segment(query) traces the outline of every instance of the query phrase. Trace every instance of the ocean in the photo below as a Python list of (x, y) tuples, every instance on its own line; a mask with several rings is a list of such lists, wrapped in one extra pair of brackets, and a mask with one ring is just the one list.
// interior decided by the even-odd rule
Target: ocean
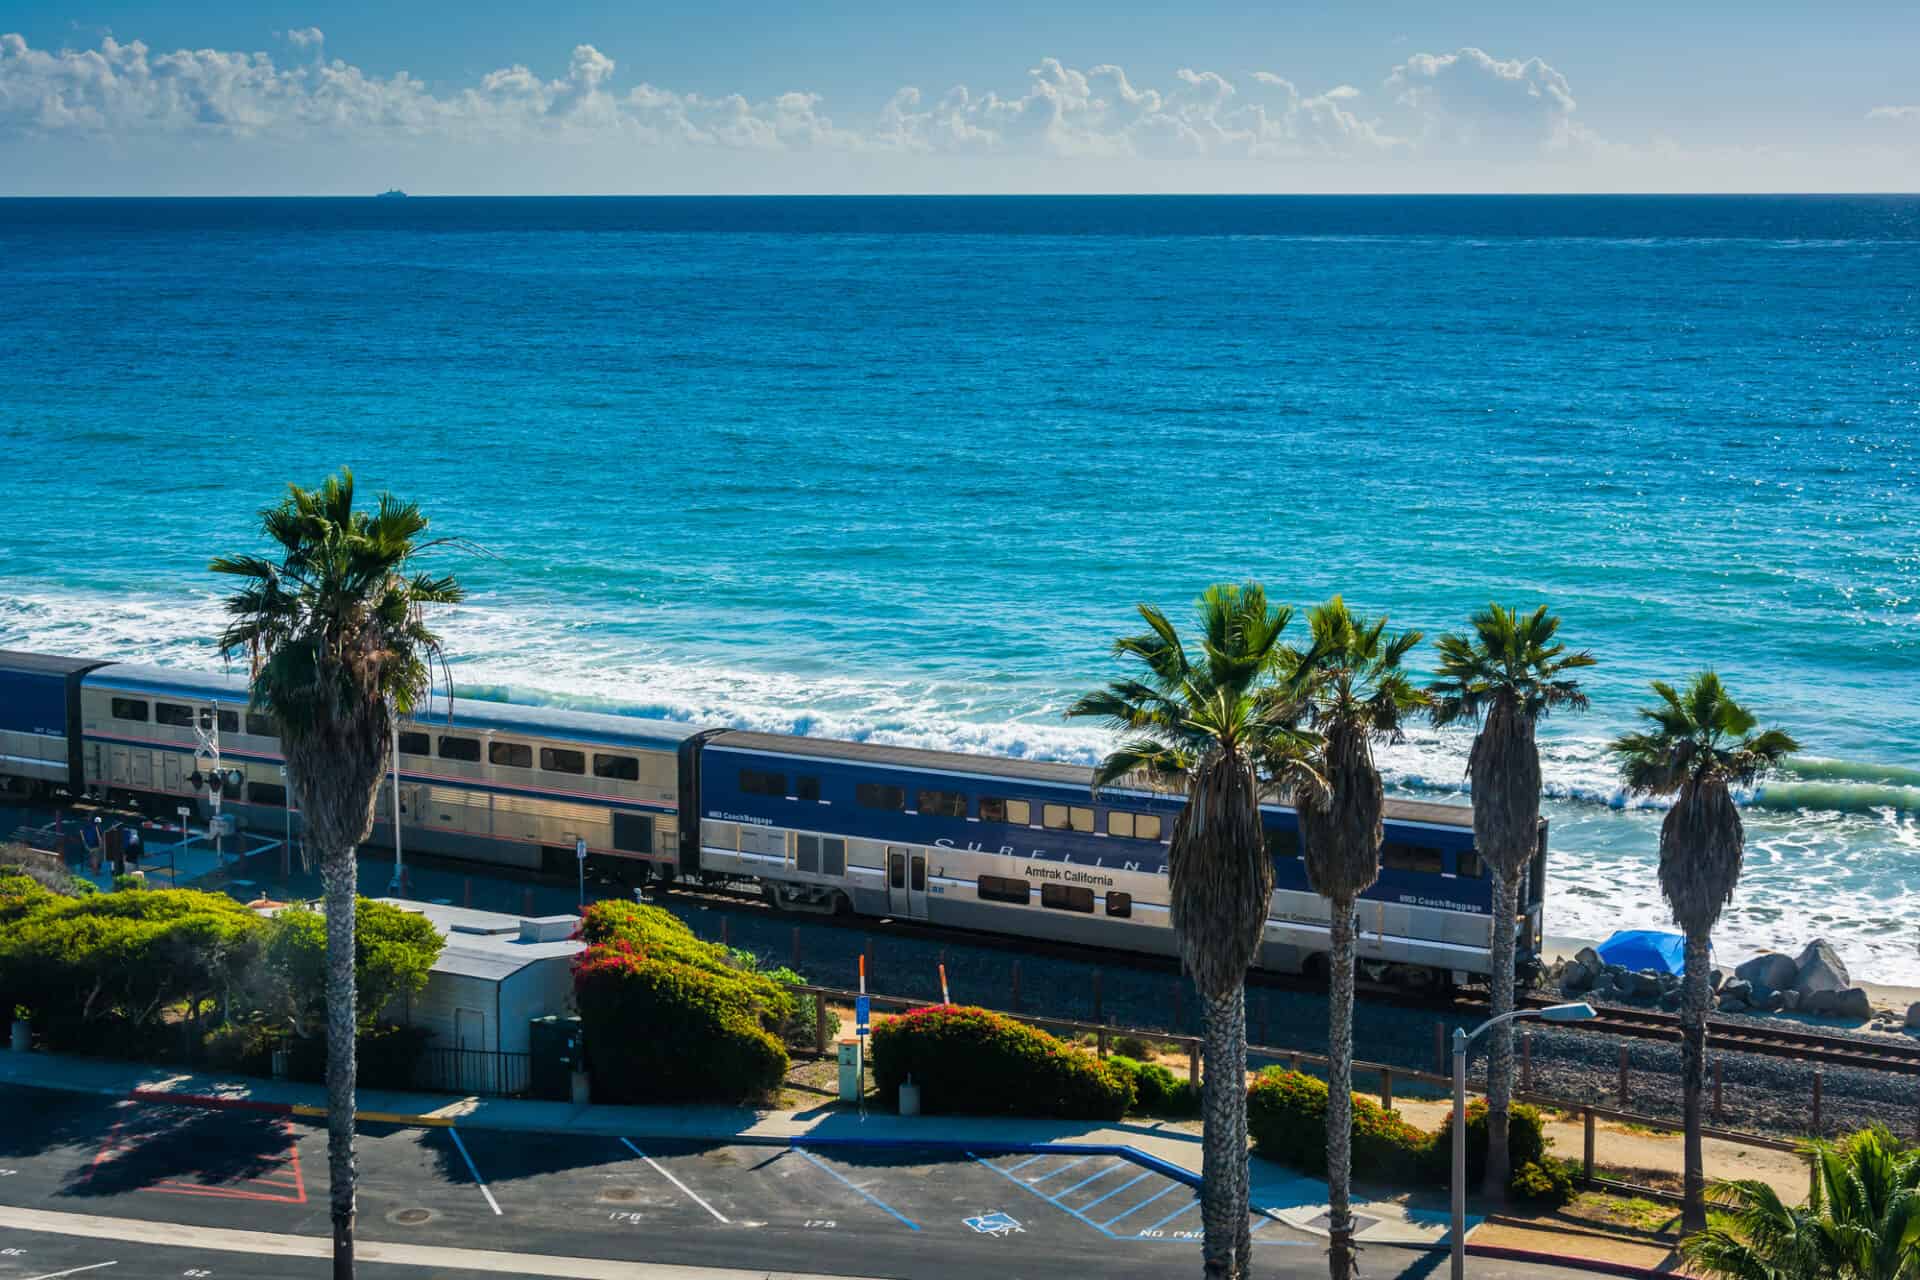
[[(437, 531), (475, 544), (437, 557), (471, 587), (472, 602), (440, 619), (462, 694), (787, 731), (1088, 762), (1107, 737), (1060, 714), (1072, 697), (1120, 671), (1108, 651), (1143, 599), (1181, 614), (1206, 583), (1254, 578), (1301, 607), (1341, 591), (1359, 608), (1438, 635), (1490, 599), (1559, 611), (1567, 640), (1596, 654), (1590, 713), (1551, 720), (1542, 741), (1553, 839), (1549, 933), (1589, 937), (1668, 922), (1654, 878), (1659, 808), (1625, 797), (1603, 750), (1661, 679), (1715, 666), (1742, 700), (1807, 746), (1793, 771), (1746, 794), (1748, 871), (1717, 935), (1726, 956), (1828, 936), (1862, 977), (1920, 984), (1920, 198), (1384, 198), (0, 200), (0, 646), (211, 668), (220, 588), (207, 559), (257, 545), (254, 511), (338, 466), (426, 506)], [(1397, 792), (1463, 801), (1467, 734), (1420, 727), (1378, 755)]]

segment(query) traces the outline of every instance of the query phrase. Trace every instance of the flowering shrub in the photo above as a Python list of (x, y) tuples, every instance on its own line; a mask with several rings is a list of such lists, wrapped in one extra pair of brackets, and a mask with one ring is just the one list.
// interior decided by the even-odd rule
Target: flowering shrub
[(985, 1009), (933, 1005), (876, 1023), (872, 1035), (873, 1072), (882, 1097), (896, 1100), (899, 1085), (910, 1075), (921, 1088), (923, 1107), (930, 1112), (1000, 1114), (1110, 1120), (1121, 1118), (1135, 1101), (1132, 1075), (1052, 1036)]
[[(1274, 1067), (1261, 1072), (1248, 1092), (1249, 1130), (1259, 1154), (1309, 1173), (1326, 1173), (1326, 1115), (1329, 1094), (1327, 1084), (1315, 1076)], [(1362, 1095), (1353, 1096), (1353, 1171), (1357, 1177), (1402, 1178), (1418, 1173), (1430, 1139), (1424, 1131)]]

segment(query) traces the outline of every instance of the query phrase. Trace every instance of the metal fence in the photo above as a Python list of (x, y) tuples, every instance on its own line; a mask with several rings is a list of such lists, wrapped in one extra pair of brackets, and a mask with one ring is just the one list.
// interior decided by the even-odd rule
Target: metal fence
[(532, 1057), (530, 1053), (462, 1049), (428, 1048), (422, 1052), (416, 1071), (416, 1086), (427, 1090), (489, 1096), (515, 1097), (524, 1095), (530, 1090)]

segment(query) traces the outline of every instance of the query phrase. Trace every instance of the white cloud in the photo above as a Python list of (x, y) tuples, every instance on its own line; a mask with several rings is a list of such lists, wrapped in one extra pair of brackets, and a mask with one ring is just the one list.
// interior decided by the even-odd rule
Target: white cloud
[(1576, 104), (1565, 76), (1539, 58), (1500, 60), (1475, 47), (1465, 47), (1450, 55), (1416, 54), (1392, 71), (1387, 80), (1387, 91), (1421, 118), (1426, 141), (1447, 145), (1564, 147), (1583, 138), (1583, 132), (1572, 123)]
[(1920, 105), (1895, 106), (1888, 105), (1875, 107), (1868, 112), (1866, 118), (1870, 120), (1888, 120), (1900, 122), (1911, 121), (1920, 122)]
[(294, 46), (302, 48), (319, 46), (324, 43), (324, 33), (316, 25), (302, 28), (290, 29), (282, 33), (284, 38)]

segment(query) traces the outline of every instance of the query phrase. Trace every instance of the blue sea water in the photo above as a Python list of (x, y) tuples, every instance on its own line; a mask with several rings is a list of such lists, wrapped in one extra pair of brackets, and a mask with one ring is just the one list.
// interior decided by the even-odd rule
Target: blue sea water
[[(984, 751), (1090, 760), (1105, 738), (1059, 715), (1072, 696), (1117, 671), (1106, 648), (1142, 599), (1180, 610), (1206, 582), (1253, 577), (1302, 606), (1334, 593), (1435, 635), (1489, 599), (1555, 607), (1570, 641), (1597, 654), (1591, 713), (1550, 724), (1544, 749), (1556, 854), (1550, 932), (1588, 936), (1666, 921), (1652, 873), (1659, 812), (1625, 800), (1600, 748), (1647, 699), (1646, 682), (1714, 665), (1749, 705), (1803, 739), (1813, 759), (1748, 798), (1749, 868), (1720, 936), (1728, 955), (1825, 933), (1869, 977), (1920, 982), (1920, 199), (1908, 198), (1201, 198), (0, 201), (0, 645), (208, 667), (219, 614), (208, 557), (254, 543), (253, 510), (338, 465), (426, 505), (437, 528), (485, 549), (448, 555), (474, 600), (441, 620), (463, 689), (488, 696)], [(1458, 796), (1468, 739), (1423, 729), (1379, 755), (1398, 789)]]

